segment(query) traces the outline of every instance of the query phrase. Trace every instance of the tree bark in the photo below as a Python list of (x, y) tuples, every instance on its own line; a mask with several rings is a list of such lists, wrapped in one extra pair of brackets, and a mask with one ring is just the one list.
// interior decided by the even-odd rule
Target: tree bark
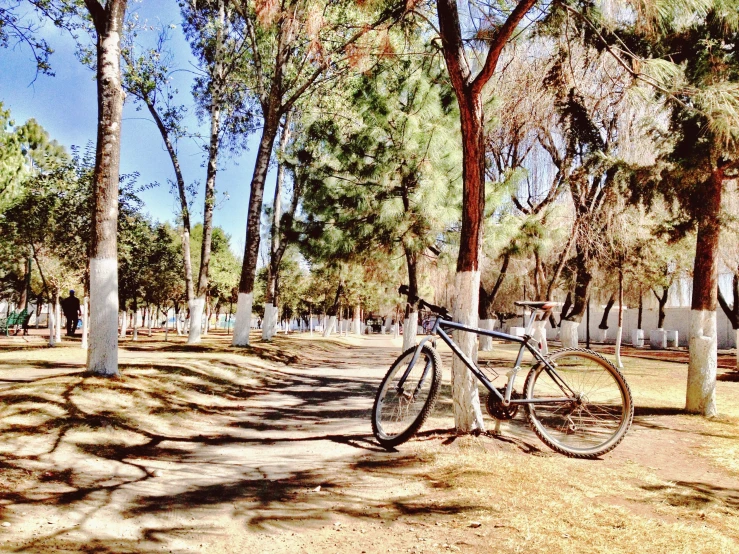
[[(282, 214), (282, 194), (284, 182), (285, 170), (284, 163), (279, 163), (278, 168), (274, 194), (271, 233), (270, 256), (265, 294), (265, 320), (268, 308), (277, 311), (278, 301), (278, 282), (279, 268), (285, 249), (281, 242), (281, 230), (280, 225)], [(279, 146), (279, 152), (284, 154), (289, 138), (290, 113), (288, 113), (283, 123)], [(274, 332), (263, 325), (262, 334), (262, 340), (270, 340)], [(275, 324), (278, 316), (275, 313)]]
[(616, 364), (619, 369), (623, 369), (623, 365), (620, 354), (621, 348), (623, 328), (623, 261), (621, 258), (619, 265), (619, 279), (618, 302), (618, 320), (616, 340), (615, 353)]
[[(536, 0), (520, 0), (503, 24), (496, 28), (482, 67), (478, 75), (473, 77), (465, 52), (465, 48), (456, 0), (437, 0), (437, 11), (443, 51), (450, 79), (459, 105), (463, 152), (463, 203), (461, 236), (455, 281), (457, 298), (454, 318), (461, 323), (476, 327), (478, 320), (478, 300), (480, 280), (479, 259), (481, 250), (485, 201), (485, 164), (484, 119), (482, 91), (494, 73), (501, 53), (519, 23), (534, 4)], [(454, 403), (455, 426), (458, 432), (466, 433), (476, 430), (484, 430), (476, 381), (462, 361), (455, 357), (452, 368), (452, 392)], [(467, 357), (475, 357), (477, 353), (476, 335), (460, 333), (459, 344), (462, 351)]]
[(599, 325), (599, 329), (606, 330), (608, 329), (608, 318), (611, 310), (616, 300), (616, 295), (612, 294), (609, 298), (604, 311), (601, 321)]
[(121, 125), (124, 93), (122, 89), (120, 65), (120, 43), (127, 0), (108, 0), (104, 7), (96, 0), (85, 0), (97, 33), (97, 78), (98, 116), (96, 159), (93, 181), (93, 211), (90, 253), (90, 330), (87, 369), (92, 373), (104, 376), (118, 376), (117, 327), (118, 301), (117, 231)]
[(657, 299), (658, 303), (658, 317), (657, 328), (662, 329), (664, 324), (665, 316), (666, 318), (665, 310), (665, 306), (667, 302), (669, 293), (669, 287), (662, 287), (662, 293), (661, 295), (656, 292), (657, 291), (651, 290)]
[(186, 291), (186, 299), (189, 306), (194, 298), (194, 290), (190, 244), (191, 223), (190, 218), (186, 188), (184, 179), (176, 150), (169, 133), (154, 105), (150, 98), (144, 97), (143, 99), (159, 130), (172, 163), (175, 175), (180, 205), (180, 214), (182, 218), (183, 231), (182, 236), (183, 264)]
[(686, 398), (686, 410), (691, 413), (697, 413), (707, 416), (717, 415), (715, 396), (717, 361), (717, 341), (716, 312), (718, 285), (718, 247), (719, 243), (721, 202), (724, 176), (722, 168), (715, 168), (701, 193), (702, 197), (702, 210), (698, 217), (698, 227), (693, 276), (693, 293), (691, 307), (691, 321), (689, 343), (689, 362)]
[(576, 248), (577, 254), (575, 260), (575, 264), (577, 271), (576, 283), (573, 298), (572, 308), (564, 319), (573, 322), (580, 323), (587, 307), (587, 301), (589, 296), (592, 279), (592, 274), (588, 265), (588, 260), (584, 251), (579, 247)]
[(209, 152), (204, 199), (203, 234), (201, 246), (201, 261), (195, 298), (190, 302), (190, 313), (191, 323), (187, 343), (196, 344), (200, 342), (202, 330), (202, 319), (208, 285), (208, 276), (211, 253), (212, 234), (213, 224), (212, 218), (215, 205), (215, 191), (221, 119), (222, 89), (224, 85), (223, 52), (224, 29), (226, 24), (225, 9), (225, 0), (218, 0), (218, 19), (216, 32), (214, 62), (211, 78), (210, 135)]
[(24, 265), (24, 272), (23, 287), (21, 293), (19, 304), (22, 310), (27, 310), (29, 301), (29, 296), (31, 279), (32, 265), (32, 259), (29, 255)]
[(490, 293), (487, 293), (481, 284), (480, 291), (480, 303), (478, 313), (479, 318), (482, 320), (495, 320), (494, 306), (495, 300), (505, 278), (511, 257), (510, 252), (506, 252), (504, 255), (503, 261), (500, 272)]
[(249, 342), (248, 330), (251, 318), (251, 307), (260, 242), (260, 222), (262, 207), (265, 181), (269, 166), (273, 146), (279, 125), (279, 115), (267, 113), (258, 150), (250, 190), (250, 195), (247, 219), (245, 249), (239, 287), (239, 305), (237, 309), (233, 342), (233, 346), (247, 346)]

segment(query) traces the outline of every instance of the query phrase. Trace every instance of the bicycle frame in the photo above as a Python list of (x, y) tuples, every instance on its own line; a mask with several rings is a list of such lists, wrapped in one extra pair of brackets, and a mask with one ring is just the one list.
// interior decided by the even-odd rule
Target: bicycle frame
[[(416, 348), (411, 362), (398, 383), (399, 392), (415, 365), (424, 345), (430, 340), (437, 336), (448, 345), (454, 354), (459, 357), (476, 378), (481, 382), (490, 393), (496, 395), (505, 407), (512, 404), (557, 403), (572, 402), (572, 397), (551, 397), (536, 399), (511, 399), (516, 376), (521, 369), (520, 364), (527, 349), (558, 385), (564, 394), (575, 394), (565, 382), (560, 378), (552, 364), (546, 359), (532, 342), (530, 334), (537, 317), (545, 312), (535, 309), (531, 311), (523, 337), (512, 335), (498, 331), (470, 327), (450, 320), (446, 320), (438, 316), (429, 336), (423, 339)], [(499, 339), (520, 344), (520, 348), (513, 368), (509, 371), (505, 394), (501, 394), (488, 378), (470, 358), (463, 353), (459, 347), (447, 333), (446, 330), (458, 330)], [(428, 368), (428, 363), (416, 388), (419, 389), (427, 374)]]

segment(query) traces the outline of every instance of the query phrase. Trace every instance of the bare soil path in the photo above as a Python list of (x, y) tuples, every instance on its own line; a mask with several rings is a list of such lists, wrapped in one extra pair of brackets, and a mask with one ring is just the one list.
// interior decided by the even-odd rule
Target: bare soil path
[[(400, 346), (380, 337), (327, 340), (309, 336), (283, 337), (245, 349), (230, 349), (226, 336), (211, 336), (200, 347), (143, 338), (137, 343), (126, 342), (121, 349), (122, 379), (106, 380), (83, 376), (84, 354), (73, 342), (52, 350), (33, 340), (4, 339), (0, 344), (0, 550), (12, 552), (368, 552), (569, 552), (585, 547), (597, 552), (739, 552), (739, 383), (727, 371), (717, 388), (724, 417), (709, 421), (681, 413), (686, 370), (683, 364), (628, 359), (626, 372), (637, 404), (635, 426), (618, 449), (599, 461), (571, 460), (548, 451), (519, 419), (503, 425), (503, 436), (457, 437), (450, 433), (448, 373), (445, 377), (442, 401), (418, 439), (388, 453), (373, 441), (368, 418), (377, 385)], [(513, 353), (499, 347), (492, 357), (494, 363), (507, 361)]]

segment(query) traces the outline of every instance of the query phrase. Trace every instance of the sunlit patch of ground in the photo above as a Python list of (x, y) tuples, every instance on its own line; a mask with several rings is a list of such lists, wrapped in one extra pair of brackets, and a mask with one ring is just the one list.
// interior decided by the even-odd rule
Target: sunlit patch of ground
[[(739, 379), (720, 378), (717, 390), (722, 416), (712, 420), (682, 414), (687, 370), (683, 364), (628, 358), (625, 370), (636, 404), (635, 424), (623, 443), (601, 461), (572, 460), (549, 451), (525, 426), (521, 417), (502, 426), (503, 436), (457, 437), (450, 433), (448, 371), (438, 407), (418, 438), (390, 453), (380, 449), (371, 436), (369, 416), (376, 386), (400, 348), (400, 341), (380, 337), (327, 339), (305, 336), (278, 337), (268, 345), (255, 338), (252, 347), (233, 349), (224, 335), (208, 336), (200, 346), (189, 347), (180, 336), (163, 343), (161, 335), (121, 344), (121, 379), (102, 379), (84, 375), (84, 354), (75, 341), (50, 350), (40, 342), (0, 339), (0, 517), (0, 550), (34, 552), (450, 552), (681, 552), (739, 552)], [(500, 370), (516, 356), (512, 348), (499, 346), (484, 357)], [(449, 366), (449, 352), (443, 352), (444, 365)]]

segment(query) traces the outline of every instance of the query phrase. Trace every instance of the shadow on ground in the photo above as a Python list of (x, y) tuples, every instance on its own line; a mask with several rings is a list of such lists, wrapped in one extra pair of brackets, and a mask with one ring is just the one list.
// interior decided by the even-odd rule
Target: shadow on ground
[[(388, 501), (386, 493), (373, 498), (356, 494), (356, 482), (428, 477), (425, 465), (417, 456), (383, 451), (372, 438), (368, 419), (378, 380), (397, 352), (391, 348), (357, 349), (328, 342), (294, 344), (277, 340), (274, 344), (233, 351), (214, 345), (123, 344), (123, 349), (131, 355), (122, 359), (120, 379), (105, 379), (81, 374), (79, 364), (27, 360), (29, 367), (70, 370), (68, 374), (16, 383), (0, 391), (0, 470), (0, 519), (16, 519), (18, 510), (52, 514), (45, 517), (65, 521), (56, 528), (18, 538), (9, 545), (17, 551), (34, 551), (45, 548), (84, 552), (142, 552), (158, 550), (184, 532), (220, 533), (223, 520), (253, 529), (318, 525), (339, 514), (370, 521), (416, 513), (458, 513), (471, 508), (450, 502), (438, 503), (415, 493)], [(116, 534), (133, 524), (145, 540), (128, 543)], [(267, 370), (242, 352), (272, 363)], [(100, 527), (104, 520), (115, 533)], [(374, 455), (372, 464), (361, 458)], [(314, 371), (329, 366), (331, 371)]]

